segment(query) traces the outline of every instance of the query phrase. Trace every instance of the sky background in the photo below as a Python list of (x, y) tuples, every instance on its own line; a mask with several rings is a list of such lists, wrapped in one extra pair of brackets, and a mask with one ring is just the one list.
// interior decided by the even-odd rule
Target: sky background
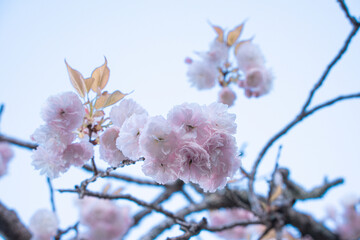
[[(321, 0), (313, 1), (307, 0), (299, 2), (282, 0), (270, 1), (230, 1), (200, 0), (166, 1), (162, 0), (146, 1), (91, 1), (87, 0), (37, 1), (18, 1), (0, 0), (0, 102), (5, 104), (5, 111), (1, 119), (0, 127), (1, 133), (26, 140), (43, 123), (40, 117), (41, 107), (50, 95), (72, 90), (64, 60), (87, 77), (95, 67), (102, 65), (106, 56), (110, 70), (110, 80), (106, 88), (111, 92), (117, 90), (127, 93), (152, 115), (165, 115), (173, 106), (186, 102), (208, 104), (217, 100), (218, 86), (210, 90), (200, 91), (191, 87), (186, 76), (187, 67), (183, 60), (187, 57), (196, 57), (194, 51), (206, 51), (210, 43), (216, 36), (209, 22), (229, 30), (247, 20), (241, 39), (254, 38), (254, 42), (259, 45), (275, 75), (274, 86), (270, 94), (258, 99), (247, 99), (241, 89), (234, 88), (238, 96), (235, 104), (229, 111), (237, 114), (238, 130), (236, 134), (238, 145), (247, 142), (246, 155), (243, 159), (244, 168), (249, 169), (260, 150), (270, 138), (297, 115), (314, 83), (318, 80), (327, 65), (337, 53), (352, 28), (336, 1)], [(314, 214), (320, 219), (324, 216), (327, 205), (338, 205), (345, 196), (359, 196), (360, 142), (360, 100), (350, 100), (322, 110), (300, 124), (274, 145), (263, 160), (258, 175), (261, 184), (274, 167), (278, 146), (283, 145), (279, 164), (290, 169), (292, 178), (308, 189), (320, 184), (326, 176), (330, 179), (345, 177), (345, 184), (330, 191), (324, 199), (295, 204), (297, 208)], [(14, 147), (15, 157), (9, 166), (9, 173), (0, 179), (0, 200), (9, 207), (16, 209), (22, 220), (27, 224), (32, 214), (39, 208), (50, 208), (48, 188), (44, 177), (31, 166), (31, 151)], [(360, 91), (359, 75), (360, 37), (356, 36), (343, 58), (331, 72), (324, 85), (315, 96), (313, 104), (319, 103), (340, 95)], [(55, 194), (60, 221), (63, 228), (78, 221), (78, 213), (74, 203), (75, 196), (68, 194)], [(90, 175), (74, 169), (54, 181), (55, 188), (71, 188)], [(154, 196), (155, 189), (144, 190), (130, 184), (113, 183), (114, 188), (124, 185), (125, 191), (147, 200)], [(140, 227), (140, 231), (132, 231), (127, 239), (135, 239), (149, 228), (151, 220), (147, 219)], [(353, 15), (360, 16), (360, 0), (348, 0), (347, 4)], [(138, 165), (120, 170), (144, 177)], [(182, 200), (179, 196), (165, 206), (173, 210)], [(133, 213), (137, 211), (136, 205), (123, 201), (118, 201), (119, 205), (133, 206)], [(94, 188), (100, 188), (106, 181), (100, 181)], [(162, 220), (161, 216), (154, 214), (155, 219)]]

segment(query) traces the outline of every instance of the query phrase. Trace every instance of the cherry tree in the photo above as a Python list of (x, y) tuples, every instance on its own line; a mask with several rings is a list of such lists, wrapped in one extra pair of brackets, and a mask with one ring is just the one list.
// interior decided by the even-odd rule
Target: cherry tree
[[(69, 60), (64, 63), (73, 89), (52, 95), (45, 99), (40, 115), (43, 124), (34, 127), (29, 140), (0, 132), (0, 177), (5, 178), (11, 161), (18, 161), (13, 149), (19, 147), (31, 151), (31, 163), (36, 174), (43, 176), (47, 184), (50, 208), (34, 209), (28, 224), (5, 202), (0, 202), (0, 232), (5, 239), (130, 239), (131, 232), (141, 232), (141, 239), (188, 239), (212, 235), (223, 239), (358, 239), (360, 235), (360, 214), (358, 210), (359, 199), (346, 199), (342, 215), (330, 208), (325, 222), (296, 208), (298, 202), (325, 198), (328, 191), (344, 182), (343, 178), (326, 179), (309, 189), (303, 188), (301, 180), (294, 180), (290, 174), (293, 170), (282, 165), (282, 152), (287, 146), (279, 143), (280, 139), (310, 117), (344, 102), (357, 100), (360, 96), (358, 91), (336, 95), (314, 103), (314, 99), (337, 65), (351, 48), (352, 41), (356, 38), (360, 23), (343, 0), (338, 0), (338, 7), (352, 28), (336, 53), (302, 101), (302, 105), (290, 121), (268, 137), (254, 159), (249, 159), (246, 144), (238, 140), (237, 129), (243, 117), (232, 113), (230, 109), (238, 107), (242, 98), (249, 102), (267, 98), (276, 87), (276, 69), (271, 68), (271, 56), (266, 56), (254, 37), (243, 37), (246, 21), (229, 30), (212, 23), (208, 23), (216, 36), (206, 51), (195, 51), (194, 57), (184, 57), (189, 85), (202, 92), (216, 90), (218, 95), (211, 103), (186, 102), (172, 106), (168, 111), (158, 115), (150, 113), (132, 97), (132, 93), (111, 88), (110, 68), (111, 62), (107, 59), (89, 75), (83, 74)], [(72, 198), (78, 212), (78, 217), (64, 227), (59, 209), (59, 198)], [(259, 176), (259, 169), (270, 149), (275, 152), (271, 167), (264, 177)], [(82, 173), (79, 178), (71, 178), (71, 184), (58, 184), (73, 168)], [(8, 114), (4, 103), (0, 109), (1, 116)], [(141, 225), (150, 219), (149, 228), (145, 230)], [(167, 206), (166, 202), (172, 202), (172, 207)], [(246, 126), (257, 130), (258, 126)], [(152, 198), (145, 196), (151, 191)]]

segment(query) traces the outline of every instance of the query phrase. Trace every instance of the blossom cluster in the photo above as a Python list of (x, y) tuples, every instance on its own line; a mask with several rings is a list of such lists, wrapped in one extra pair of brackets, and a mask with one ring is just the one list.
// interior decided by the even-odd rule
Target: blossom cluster
[(225, 186), (228, 178), (233, 176), (240, 166), (240, 160), (237, 153), (236, 141), (232, 134), (236, 133), (235, 115), (227, 112), (227, 106), (220, 103), (214, 103), (207, 106), (201, 106), (195, 103), (185, 103), (170, 110), (166, 118), (159, 116), (149, 117), (146, 111), (131, 99), (124, 99), (118, 105), (113, 107), (110, 113), (110, 118), (114, 125), (106, 130), (100, 138), (100, 157), (115, 167), (125, 158), (136, 159), (140, 157), (145, 157), (145, 161), (142, 167), (143, 172), (159, 183), (164, 184), (180, 179), (187, 183), (191, 182), (199, 184), (206, 191), (214, 191)]
[[(234, 83), (239, 87), (244, 89), (246, 97), (259, 97), (269, 92), (271, 88), (273, 80), (272, 72), (265, 66), (265, 59), (259, 47), (251, 41), (253, 40), (237, 41), (241, 34), (244, 24), (237, 26), (234, 30), (229, 32), (225, 40), (224, 30), (216, 26), (212, 26), (219, 36), (211, 43), (210, 48), (207, 52), (202, 52), (198, 53), (200, 60), (195, 60), (188, 58), (184, 61), (189, 64), (189, 68), (187, 74), (191, 83), (200, 90), (212, 88), (218, 82), (221, 87), (219, 94), (219, 102), (232, 106), (236, 98), (236, 93), (230, 88), (230, 84)], [(237, 67), (232, 67), (229, 58), (229, 51), (233, 48)]]
[(83, 105), (77, 94), (70, 92), (66, 92), (58, 95), (49, 97), (42, 111), (42, 118), (45, 122), (45, 124), (39, 127), (31, 136), (32, 140), (39, 144), (36, 150), (34, 150), (32, 157), (32, 164), (36, 169), (40, 169), (40, 174), (46, 174), (49, 178), (54, 178), (58, 177), (60, 173), (66, 172), (72, 165), (77, 166), (81, 166), (93, 156), (93, 145), (87, 141), (75, 142), (76, 138), (75, 130), (82, 125), (85, 114), (85, 110)]
[(79, 201), (80, 213), (80, 223), (87, 227), (88, 231), (82, 237), (82, 239), (93, 240), (107, 240), (122, 239), (123, 235), (127, 232), (133, 221), (129, 213), (129, 208), (125, 207), (119, 207), (113, 202), (109, 200), (100, 199), (92, 197), (86, 197)]
[(9, 144), (5, 142), (0, 142), (0, 176), (2, 176), (6, 174), (7, 172), (7, 167), (9, 162), (13, 157), (14, 154), (12, 149), (11, 149)]
[[(122, 99), (125, 95), (118, 92), (111, 94), (102, 91), (104, 84), (100, 81), (93, 90), (96, 94), (94, 99), (89, 98), (90, 90), (81, 74), (68, 66), (69, 73), (80, 97), (89, 99), (83, 103), (76, 94), (69, 92), (50, 97), (43, 108), (42, 117), (46, 124), (38, 128), (30, 138), (39, 144), (32, 156), (33, 160), (32, 164), (44, 174), (51, 178), (57, 177), (71, 166), (81, 166), (94, 155), (93, 146), (99, 144), (100, 158), (107, 162), (111, 167), (118, 167), (124, 160), (129, 159), (135, 160), (144, 157), (145, 161), (142, 167), (143, 172), (159, 183), (166, 184), (180, 179), (186, 183), (191, 182), (197, 184), (206, 191), (213, 192), (226, 185), (228, 178), (231, 178), (240, 167), (240, 163), (234, 134), (236, 133), (235, 114), (229, 114), (227, 105), (220, 103), (215, 103), (205, 106), (194, 103), (185, 103), (170, 110), (166, 118), (159, 116), (150, 117), (144, 108), (133, 100), (128, 98)], [(113, 106), (108, 117), (105, 116), (104, 108), (117, 102), (119, 103)], [(106, 61), (98, 74), (91, 74), (95, 78), (107, 71)], [(217, 53), (208, 57), (217, 61)], [(108, 78), (108, 73), (106, 76), (98, 79)], [(85, 87), (79, 87), (82, 83)]]

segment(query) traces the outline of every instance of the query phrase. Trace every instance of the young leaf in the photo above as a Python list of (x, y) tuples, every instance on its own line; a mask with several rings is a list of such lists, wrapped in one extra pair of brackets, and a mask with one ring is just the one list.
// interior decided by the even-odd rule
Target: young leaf
[(100, 90), (102, 90), (104, 89), (109, 79), (110, 70), (109, 69), (107, 66), (107, 60), (105, 57), (105, 63), (101, 66), (95, 69), (92, 73), (91, 77), (94, 78), (94, 81), (91, 88), (94, 92), (98, 92), (100, 88)]
[(106, 102), (110, 95), (107, 91), (106, 91), (102, 93), (100, 97), (96, 100), (95, 105), (94, 104), (95, 109), (98, 109), (103, 108)]
[(72, 84), (75, 89), (82, 98), (86, 97), (85, 96), (86, 90), (84, 79), (81, 73), (74, 69), (70, 67), (66, 61), (65, 59), (65, 64), (66, 64), (69, 76)]
[(227, 40), (227, 44), (228, 46), (232, 46), (238, 39), (241, 34), (244, 24), (242, 24), (238, 26), (233, 30), (228, 33)]
[(90, 90), (92, 85), (93, 85), (93, 83), (95, 79), (91, 77), (92, 78), (88, 78), (84, 80), (87, 92), (88, 94)]
[(212, 28), (214, 29), (218, 36), (217, 39), (217, 41), (222, 42), (223, 42), (224, 38), (224, 32), (222, 28), (211, 24)]
[(107, 91), (102, 94), (96, 101), (95, 104), (95, 108), (97, 109), (104, 108), (108, 106), (112, 105), (116, 103), (126, 96), (128, 94), (124, 94), (117, 90), (111, 94), (110, 95)]
[(117, 90), (118, 91), (113, 92), (109, 97), (106, 102), (104, 106), (105, 107), (112, 105), (116, 103), (126, 96), (128, 94), (124, 94)]

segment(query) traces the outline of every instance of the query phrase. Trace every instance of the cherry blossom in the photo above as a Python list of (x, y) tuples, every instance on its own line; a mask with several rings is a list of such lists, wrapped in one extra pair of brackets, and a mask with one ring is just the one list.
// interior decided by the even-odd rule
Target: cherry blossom
[(140, 136), (147, 121), (148, 117), (149, 116), (145, 113), (141, 114), (133, 114), (132, 116), (125, 120), (120, 130), (118, 138), (116, 140), (116, 144), (117, 148), (121, 150), (124, 155), (125, 156), (131, 159), (137, 159), (141, 157), (142, 153), (139, 142)]
[(60, 173), (64, 173), (65, 172), (69, 169), (69, 165), (63, 160), (62, 156), (62, 152), (50, 150), (40, 145), (37, 149), (33, 151), (32, 158), (33, 159), (32, 164), (35, 168), (35, 169), (40, 170), (40, 174), (45, 174), (51, 179), (59, 177)]
[(66, 161), (66, 165), (72, 165), (80, 167), (84, 165), (94, 154), (93, 146), (90, 142), (83, 141), (79, 143), (73, 143), (67, 146), (63, 153), (62, 160)]
[[(237, 208), (227, 209), (212, 211), (210, 211), (210, 225), (213, 226), (219, 227), (237, 222), (245, 221), (254, 220), (253, 214), (249, 211), (243, 209)], [(251, 228), (238, 226), (233, 228), (216, 233), (225, 239), (232, 240), (237, 240), (248, 239), (251, 235)]]
[(126, 158), (121, 151), (117, 148), (116, 143), (116, 139), (118, 138), (120, 130), (118, 127), (111, 127), (106, 130), (100, 137), (100, 158), (109, 163), (112, 167), (116, 167)]
[(242, 43), (238, 49), (237, 50), (236, 54), (236, 58), (239, 69), (246, 72), (249, 69), (255, 67), (259, 67), (264, 66), (265, 62), (265, 59), (259, 47), (250, 41), (245, 41), (247, 42)]
[(143, 113), (147, 114), (146, 110), (144, 109), (137, 103), (132, 99), (124, 99), (120, 101), (120, 103), (116, 106), (112, 107), (111, 111), (110, 112), (110, 118), (113, 124), (118, 127), (121, 128), (121, 127), (126, 119), (130, 117), (134, 114), (143, 114)]
[(11, 149), (9, 144), (5, 142), (0, 142), (0, 176), (2, 176), (6, 174), (7, 172), (7, 168), (9, 161), (13, 158), (14, 154), (12, 149)]
[(188, 77), (193, 86), (197, 87), (199, 90), (211, 88), (215, 86), (217, 76), (219, 75), (219, 72), (217, 68), (213, 66), (213, 63), (205, 61), (193, 61), (190, 65), (189, 63), (189, 68), (187, 74)]
[(37, 211), (36, 211), (30, 220), (29, 228), (33, 236), (32, 235), (32, 240), (48, 240), (52, 239), (56, 235), (59, 224), (58, 218), (57, 217), (54, 212), (51, 211), (46, 209), (41, 209)]
[(71, 92), (66, 92), (61, 94), (49, 97), (42, 111), (42, 117), (45, 122), (53, 128), (70, 132), (74, 130), (79, 127), (82, 123), (85, 115), (85, 110), (79, 98), (75, 93)]
[(80, 223), (88, 228), (87, 239), (92, 240), (107, 240), (120, 239), (125, 234), (132, 223), (133, 220), (130, 218), (129, 208), (125, 207), (121, 207), (117, 206), (113, 201), (107, 200), (99, 199), (91, 197), (86, 197), (79, 201), (80, 211)]
[(174, 130), (170, 124), (164, 117), (160, 116), (156, 116), (154, 117), (150, 117), (147, 122), (140, 137), (140, 144), (142, 148), (145, 158), (149, 157), (159, 159), (159, 160), (166, 159), (169, 154), (176, 148), (178, 138), (177, 134)]
[(233, 105), (236, 98), (236, 96), (235, 92), (228, 87), (224, 87), (220, 90), (219, 94), (219, 98), (218, 101), (229, 106), (231, 106)]

